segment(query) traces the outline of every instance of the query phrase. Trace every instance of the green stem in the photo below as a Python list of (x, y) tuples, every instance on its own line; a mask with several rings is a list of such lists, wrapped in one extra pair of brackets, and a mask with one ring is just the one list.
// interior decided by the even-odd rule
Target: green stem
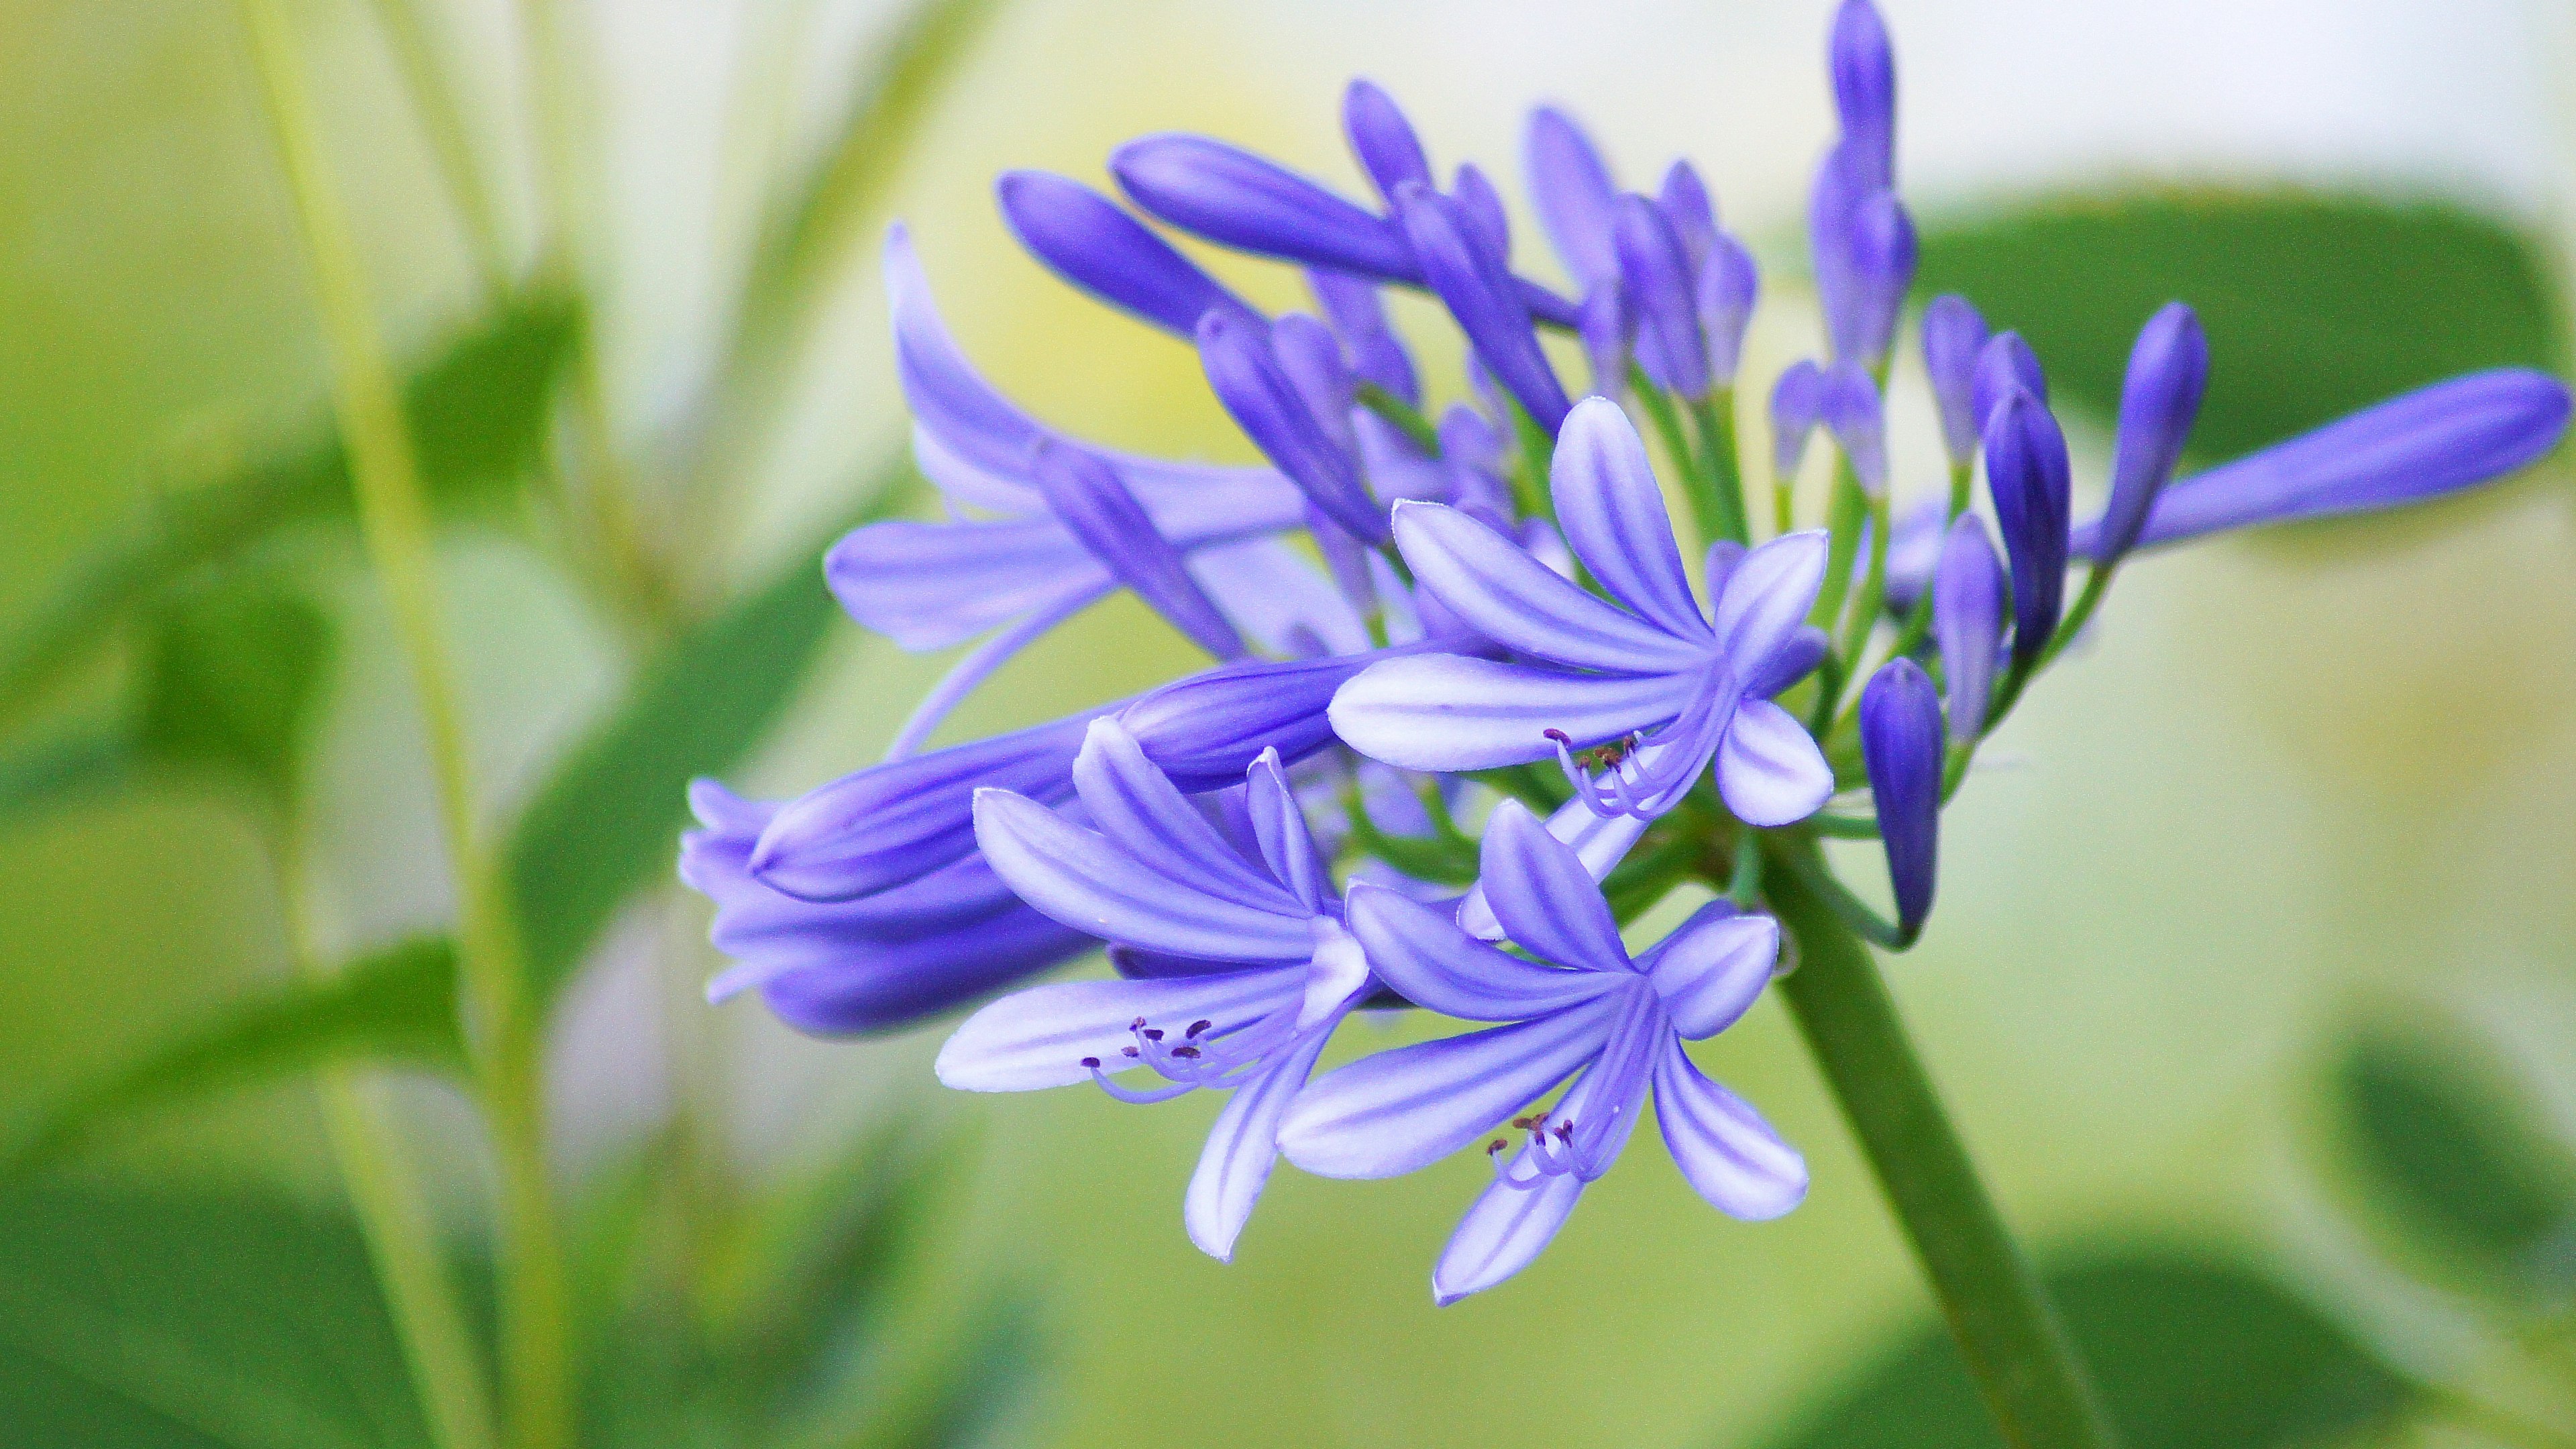
[(1890, 525), (1890, 506), (1884, 496), (1872, 496), (1865, 499), (1870, 533), (1868, 555), (1838, 643), (1838, 651), (1856, 678), (1883, 604)]
[(1436, 459), (1443, 455), (1437, 427), (1423, 413), (1375, 382), (1363, 380), (1356, 384), (1355, 401), (1402, 432), (1423, 454)]
[(2088, 570), (2086, 582), (2074, 605), (2065, 613), (2034, 667), (2043, 668), (2054, 660), (2080, 632), (2106, 593), (2116, 568), (2095, 566)]
[(2009, 1231), (1942, 1105), (1869, 952), (1795, 872), (1775, 870), (1766, 881), (1768, 898), (1799, 948), (1799, 966), (1780, 983), (1792, 1013), (1914, 1250), (1973, 1379), (2011, 1449), (2107, 1449), (2116, 1442), (2077, 1355), (2043, 1289)]
[(1740, 478), (1731, 389), (1722, 389), (1688, 402), (1701, 439), (1699, 486), (1712, 498), (1714, 514), (1722, 531), (1716, 535), (1739, 543), (1750, 543), (1750, 527)]
[(443, 844), (459, 900), (458, 927), (469, 1040), (501, 1179), (502, 1338), (513, 1434), (521, 1449), (559, 1449), (571, 1440), (565, 1285), (540, 1131), (539, 1034), (524, 1001), (519, 943), (509, 905), (479, 840), (463, 725), (441, 627), (429, 515), (393, 377), (376, 330), (375, 313), (345, 216), (330, 184), (317, 125), (282, 0), (240, 0), (280, 157), (298, 215), (331, 362), (334, 407), (350, 459), (364, 546), (385, 587), (421, 714), (435, 780)]
[(1629, 370), (1629, 386), (1655, 433), (1674, 474), (1687, 481), (1687, 493), (1702, 540), (1712, 542), (1723, 537), (1723, 518), (1714, 495), (1701, 486), (1697, 465), (1673, 400), (1656, 387), (1641, 366), (1632, 363)]
[(1808, 622), (1830, 630), (1836, 625), (1845, 601), (1858, 549), (1861, 524), (1867, 515), (1867, 498), (1848, 462), (1838, 460), (1827, 515), (1829, 548), (1826, 571)]
[(438, 58), (438, 45), (418, 0), (376, 0), (375, 9), (387, 36), (390, 51), (427, 140), (433, 160), (487, 294), (497, 298), (509, 285), (508, 257), (490, 191), (484, 184), (462, 108)]

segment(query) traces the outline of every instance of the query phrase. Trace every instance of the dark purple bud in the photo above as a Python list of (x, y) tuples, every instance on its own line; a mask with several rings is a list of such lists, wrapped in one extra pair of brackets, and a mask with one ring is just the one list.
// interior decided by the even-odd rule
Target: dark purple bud
[(1922, 345), (1926, 370), (1935, 400), (1946, 452), (1954, 465), (1965, 466), (1975, 455), (1983, 419), (1975, 404), (1975, 378), (1980, 354), (1988, 339), (1988, 328), (1975, 306), (1957, 294), (1942, 294), (1927, 304), (1921, 323)]
[(1781, 373), (1773, 389), (1770, 402), (1773, 443), (1774, 478), (1783, 482), (1794, 477), (1798, 471), (1811, 435), (1822, 419), (1826, 386), (1824, 371), (1811, 359), (1802, 359)]
[(1982, 519), (1972, 513), (1957, 518), (1945, 535), (1932, 580), (1933, 631), (1948, 688), (1948, 725), (1951, 736), (1964, 742), (1980, 738), (1997, 676), (2002, 638), (2005, 578)]
[(1820, 400), (1821, 418), (1850, 462), (1863, 490), (1872, 497), (1883, 497), (1887, 489), (1889, 470), (1882, 405), (1876, 386), (1869, 373), (1857, 363), (1843, 362), (1824, 372)]
[(1585, 297), (1577, 330), (1589, 363), (1594, 394), (1617, 400), (1625, 395), (1630, 347), (1630, 336), (1627, 310), (1621, 285), (1606, 282), (1595, 286)]
[(1265, 330), (1221, 311), (1210, 311), (1196, 330), (1203, 368), (1217, 397), (1249, 439), (1321, 509), (1357, 536), (1374, 543), (1387, 537), (1387, 511), (1371, 498), (1360, 475), (1355, 455), (1328, 435), (1276, 355)]
[(1991, 336), (1979, 351), (1971, 385), (1971, 399), (1978, 430), (1982, 436), (1996, 409), (2014, 387), (2020, 387), (2045, 405), (2050, 400), (2045, 375), (2034, 352), (2017, 331), (2008, 331)]
[(2015, 625), (2012, 649), (2015, 666), (2028, 665), (2045, 648), (2060, 616), (2069, 545), (2070, 469), (2064, 435), (2045, 404), (2026, 389), (2015, 386), (1998, 406), (1985, 428), (1984, 447), (1991, 490), (2010, 565)]
[(1524, 142), (1524, 167), (1529, 193), (1542, 228), (1581, 292), (1618, 277), (1619, 266), (1613, 238), (1614, 209), (1617, 192), (1609, 170), (1592, 143), (1572, 119), (1553, 107), (1540, 107), (1531, 114)]
[(1713, 382), (1731, 387), (1740, 367), (1743, 340), (1759, 297), (1759, 271), (1751, 254), (1734, 237), (1721, 231), (1714, 234), (1708, 255), (1699, 270), (1696, 305)]
[[(2509, 474), (2548, 453), (2566, 426), (2571, 404), (2567, 387), (2548, 375), (2525, 369), (2498, 369), (2452, 378), (2381, 403), (2287, 441), (2175, 483), (2156, 498), (2135, 547), (2154, 546), (2235, 528), (2396, 507), (2427, 500)], [(2078, 552), (2098, 556), (2099, 526), (2090, 524), (2077, 537)]]
[(1356, 275), (1311, 268), (1305, 273), (1311, 292), (1342, 339), (1358, 375), (1417, 407), (1421, 399), (1418, 378), (1408, 350), (1389, 324), (1377, 284)]
[(1715, 205), (1700, 176), (1687, 160), (1676, 160), (1666, 173), (1656, 202), (1681, 241), (1694, 269), (1702, 267), (1715, 244), (1719, 231)]
[(1240, 658), (1248, 652), (1239, 633), (1189, 573), (1182, 552), (1158, 532), (1141, 504), (1108, 463), (1086, 452), (1049, 440), (1041, 440), (1032, 451), (1030, 477), (1051, 511), (1111, 573), (1182, 632), (1219, 659)]
[(1710, 385), (1708, 365), (1697, 314), (1695, 281), (1687, 252), (1664, 212), (1641, 195), (1619, 197), (1615, 207), (1614, 237), (1623, 291), (1635, 317), (1637, 361), (1656, 386), (1694, 399), (1706, 395)]
[(1293, 764), (1335, 742), (1326, 712), (1339, 686), (1379, 659), (1422, 651), (1414, 647), (1279, 662), (1249, 661), (1221, 666), (1161, 687), (1125, 706), (1118, 717), (1150, 760), (1186, 792), (1196, 793), (1241, 783), (1247, 767), (1266, 749), (1277, 748), (1284, 763)]
[(1507, 265), (1510, 252), (1510, 231), (1507, 213), (1500, 194), (1481, 170), (1470, 162), (1456, 168), (1451, 194), (1462, 217), (1473, 226), (1473, 234), (1480, 249)]
[(1104, 301), (1184, 337), (1193, 336), (1198, 318), (1215, 309), (1256, 320), (1260, 315), (1105, 196), (1068, 179), (1039, 171), (1005, 172), (995, 187), (1005, 222), (1027, 250), (1064, 280)]
[(2124, 381), (2109, 498), (2100, 522), (2097, 562), (2110, 567), (2136, 543), (2155, 498), (2172, 479), (2204, 395), (2209, 365), (2208, 343), (2194, 310), (2179, 301), (2158, 310), (2141, 331), (2133, 347)]
[(1241, 148), (1206, 137), (1166, 133), (1129, 142), (1113, 153), (1109, 168), (1129, 197), (1147, 212), (1211, 241), (1268, 256), (1378, 276), (1405, 278), (1413, 275), (1412, 261), (1394, 225), (1310, 179)]
[(1900, 935), (1908, 942), (1919, 932), (1933, 904), (1937, 877), (1938, 832), (1946, 745), (1940, 699), (1928, 675), (1909, 658), (1897, 658), (1878, 670), (1862, 693), (1859, 708), (1859, 732), (1895, 901)]
[(1842, 133), (1851, 146), (1859, 180), (1869, 190), (1893, 188), (1896, 87), (1892, 48), (1885, 26), (1869, 0), (1845, 0), (1836, 14), (1829, 41), (1829, 66)]
[(1382, 198), (1391, 206), (1397, 189), (1408, 181), (1431, 185), (1432, 175), (1427, 157), (1414, 129), (1392, 98), (1382, 89), (1366, 79), (1354, 79), (1346, 89), (1343, 107), (1344, 128), (1351, 150)]
[(1457, 201), (1423, 189), (1407, 187), (1398, 198), (1398, 213), (1427, 282), (1447, 305), (1481, 361), (1542, 428), (1552, 437), (1571, 405), (1537, 340), (1527, 307), (1498, 255), (1480, 243), (1478, 232)]

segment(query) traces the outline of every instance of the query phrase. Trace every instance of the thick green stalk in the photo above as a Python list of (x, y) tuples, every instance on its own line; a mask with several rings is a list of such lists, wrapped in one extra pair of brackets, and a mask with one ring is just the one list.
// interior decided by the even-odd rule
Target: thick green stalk
[(458, 928), (470, 1042), (501, 1179), (502, 1344), (513, 1438), (524, 1449), (558, 1449), (570, 1441), (566, 1300), (560, 1247), (540, 1133), (539, 1036), (522, 992), (521, 954), (511, 910), (479, 839), (462, 719), (443, 636), (428, 511), (395, 385), (348, 223), (329, 181), (317, 124), (282, 0), (240, 0), (280, 155), (301, 227), (332, 367), (334, 407), (349, 455), (365, 549), (385, 588), (420, 710), (435, 778), (443, 843), (458, 896)]
[(1799, 949), (1799, 967), (1779, 983), (1797, 1022), (1914, 1250), (1972, 1377), (2012, 1449), (2108, 1449), (2116, 1442), (2073, 1346), (1979, 1176), (1915, 1050), (1869, 952), (1794, 871), (1767, 871), (1764, 891)]
[(1731, 389), (1722, 389), (1690, 401), (1689, 406), (1701, 440), (1699, 486), (1709, 494), (1722, 537), (1741, 543), (1750, 543), (1750, 526), (1741, 483)]

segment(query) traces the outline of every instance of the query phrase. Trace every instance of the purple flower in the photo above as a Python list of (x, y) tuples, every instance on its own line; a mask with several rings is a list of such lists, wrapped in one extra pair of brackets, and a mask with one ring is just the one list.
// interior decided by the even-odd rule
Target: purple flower
[(1506, 1160), (1504, 1138), (1488, 1145), (1497, 1177), (1467, 1212), (1433, 1270), (1433, 1295), (1443, 1305), (1500, 1283), (1531, 1263), (1570, 1213), (1585, 1187), (1610, 1169), (1651, 1099), (1670, 1154), (1690, 1185), (1719, 1210), (1747, 1220), (1774, 1217), (1797, 1205), (1808, 1181), (1804, 1163), (1747, 1104), (1700, 1073), (1682, 1044), (1719, 1033), (1741, 1016), (1768, 982), (1778, 951), (1778, 924), (1715, 901), (1639, 959), (1628, 955), (1602, 893), (1573, 854), (1514, 801), (1498, 806), (1483, 842), (1482, 873), (1510, 939), (1537, 959), (1517, 958), (1469, 937), (1443, 915), (1385, 889), (1354, 888), (1349, 923), (1384, 981), (1415, 1002), (1458, 1019), (1509, 1024), (1376, 1054), (1314, 1080), (1287, 1115), (1278, 1142), (1293, 1163), (1326, 1177), (1373, 1178), (1407, 1173), (1467, 1147), (1571, 1076), (1577, 1079), (1553, 1107), (1515, 1120), (1527, 1140)]
[(1774, 384), (1770, 401), (1775, 477), (1784, 482), (1794, 477), (1799, 470), (1810, 437), (1822, 420), (1826, 390), (1825, 371), (1811, 359), (1802, 359), (1782, 372)]
[(1833, 360), (1874, 367), (1886, 356), (1917, 262), (1917, 243), (1911, 220), (1891, 189), (1869, 178), (1873, 163), (1857, 141), (1847, 137), (1823, 160), (1810, 196), (1809, 223), (1819, 300), (1824, 310)]
[(1895, 901), (1900, 941), (1911, 943), (1927, 917), (1933, 902), (1937, 873), (1937, 842), (1946, 749), (1941, 700), (1928, 675), (1910, 658), (1897, 658), (1880, 668), (1864, 689), (1859, 706), (1860, 736)]
[(1759, 291), (1759, 270), (1752, 256), (1734, 237), (1721, 231), (1714, 234), (1696, 284), (1696, 304), (1711, 377), (1720, 386), (1732, 386), (1738, 373), (1744, 337), (1754, 311)]
[(1353, 370), (1361, 377), (1376, 384), (1409, 404), (1420, 405), (1421, 393), (1410, 353), (1389, 324), (1377, 286), (1362, 277), (1312, 268), (1306, 273), (1310, 290), (1349, 353)]
[(1896, 87), (1892, 46), (1883, 22), (1870, 0), (1844, 0), (1835, 16), (1828, 47), (1829, 70), (1842, 132), (1858, 182), (1874, 190), (1893, 188)]
[[(1642, 441), (1614, 403), (1590, 398), (1574, 410), (1558, 440), (1552, 481), (1560, 525), (1570, 549), (1615, 602), (1589, 594), (1483, 523), (1453, 508), (1409, 503), (1396, 510), (1395, 539), (1424, 590), (1473, 631), (1537, 664), (1430, 654), (1378, 663), (1340, 689), (1330, 711), (1333, 728), (1353, 749), (1402, 768), (1450, 773), (1556, 757), (1594, 812), (1648, 818), (1671, 808), (1714, 758), (1720, 793), (1740, 819), (1770, 827), (1811, 814), (1832, 791), (1831, 773), (1804, 727), (1768, 699), (1815, 665), (1819, 654), (1803, 623), (1820, 585), (1827, 547), (1822, 533), (1789, 534), (1746, 554), (1714, 548), (1708, 558), (1714, 622), (1697, 605)], [(1572, 752), (1618, 742), (1624, 754), (1595, 782)]]
[(1410, 185), (1398, 196), (1398, 214), (1428, 283), (1448, 307), (1484, 364), (1541, 427), (1553, 435), (1571, 406), (1537, 339), (1527, 306), (1479, 222), (1456, 199)]
[(2049, 394), (2044, 372), (2034, 352), (2017, 331), (2008, 331), (1991, 336), (1979, 351), (1970, 388), (1976, 428), (1981, 432), (1988, 426), (1997, 407), (2015, 386), (2030, 392), (2042, 405), (2048, 402)]
[(1676, 160), (1668, 169), (1655, 202), (1684, 246), (1690, 264), (1695, 270), (1704, 266), (1720, 235), (1715, 204), (1702, 179), (1687, 160)]
[[(1386, 536), (1385, 509), (1369, 493), (1352, 446), (1334, 437), (1280, 361), (1270, 328), (1219, 310), (1201, 317), (1196, 333), (1204, 370), (1217, 397), (1244, 432), (1325, 514), (1356, 537), (1374, 543)], [(1348, 432), (1347, 408), (1336, 420)]]
[(1232, 659), (1248, 652), (1241, 635), (1190, 575), (1183, 552), (1159, 534), (1136, 497), (1108, 464), (1092, 454), (1046, 439), (1037, 445), (1030, 475), (1053, 513), (1108, 571), (1218, 659)]
[(1980, 738), (1997, 674), (2003, 623), (2005, 579), (1982, 519), (1965, 513), (1947, 529), (1931, 579), (1933, 631), (1948, 687), (1948, 733), (1964, 743)]
[(1093, 949), (1097, 942), (1026, 907), (979, 858), (963, 859), (900, 887), (860, 901), (816, 905), (773, 890), (749, 875), (751, 847), (776, 810), (775, 805), (743, 800), (710, 779), (691, 783), (690, 804), (702, 827), (681, 837), (680, 877), (716, 905), (711, 942), (738, 963), (715, 978), (706, 991), (711, 1002), (756, 988), (776, 1015), (800, 1030), (819, 1035), (845, 1035), (893, 1029), (997, 991)]
[(1884, 497), (1889, 483), (1889, 466), (1882, 409), (1877, 386), (1867, 370), (1855, 362), (1840, 362), (1824, 373), (1820, 405), (1822, 419), (1849, 461), (1864, 492), (1874, 497)]
[(2016, 667), (2028, 667), (2046, 647), (2060, 617), (2069, 544), (2070, 474), (2065, 437), (2044, 402), (2015, 385), (1996, 407), (1986, 426), (1984, 440), (1990, 487), (2010, 564), (2015, 625), (2011, 653)]
[(2209, 368), (2208, 344), (2196, 315), (2186, 304), (2175, 302), (2158, 311), (2141, 330), (2130, 357), (2123, 390), (2110, 494), (2102, 519), (2098, 561), (2106, 567), (2116, 562), (2136, 541), (2156, 497), (2170, 481), (2200, 406)]
[(1620, 267), (1614, 236), (1617, 189), (1606, 163), (1580, 127), (1565, 113), (1551, 106), (1532, 111), (1524, 137), (1524, 177), (1541, 225), (1581, 294), (1602, 283), (1619, 281)]
[[(1256, 760), (1220, 819), (1212, 819), (1155, 769), (1120, 724), (1102, 719), (1092, 725), (1074, 768), (1075, 788), (1094, 829), (1075, 824), (1034, 800), (1003, 790), (979, 790), (974, 804), (978, 839), (993, 870), (1033, 907), (1065, 926), (1152, 954), (1211, 963), (1200, 973), (1046, 985), (994, 1002), (964, 1023), (941, 1050), (935, 1067), (944, 1084), (965, 1090), (1016, 1091), (1093, 1081), (1124, 1102), (1158, 1102), (1202, 1088), (1233, 1091), (1210, 1134), (1185, 1198), (1185, 1221), (1194, 1244), (1226, 1261), (1275, 1163), (1277, 1127), (1336, 1025), (1373, 986), (1362, 950), (1341, 924), (1341, 906), (1275, 752)], [(1139, 1089), (1116, 1080), (1132, 1070), (1151, 1070), (1162, 1083)]]
[(1708, 360), (1699, 322), (1696, 281), (1689, 253), (1665, 211), (1642, 196), (1626, 195), (1614, 202), (1614, 250), (1619, 264), (1621, 286), (1636, 323), (1636, 357), (1656, 386), (1695, 399), (1711, 389)]
[(1402, 235), (1387, 221), (1317, 183), (1242, 148), (1202, 136), (1163, 133), (1130, 141), (1114, 153), (1109, 167), (1126, 194), (1148, 213), (1210, 240), (1265, 255), (1374, 276), (1406, 276), (1414, 269)]
[(1006, 172), (995, 188), (1004, 219), (1023, 246), (1062, 278), (1100, 299), (1181, 336), (1190, 336), (1200, 316), (1215, 309), (1256, 321), (1260, 315), (1107, 198), (1067, 178), (1036, 171)]
[[(2555, 378), (2527, 369), (2499, 369), (2453, 378), (2395, 398), (2175, 484), (2156, 496), (2135, 546), (2152, 547), (2234, 528), (2388, 508), (2433, 498), (2505, 475), (2539, 458), (2559, 440), (2570, 411), (2569, 391)], [(2103, 526), (2098, 520), (2077, 531), (2074, 546), (2078, 553), (2097, 558), (2103, 555)]]
[(1627, 300), (1619, 283), (1606, 282), (1595, 285), (1584, 297), (1577, 329), (1591, 373), (1593, 395), (1617, 399), (1625, 396), (1632, 339)]
[(1947, 454), (1954, 465), (1965, 467), (1975, 456), (1984, 419), (1975, 406), (1974, 384), (1980, 354), (1987, 343), (1988, 329), (1977, 309), (1962, 296), (1947, 294), (1934, 298), (1926, 307), (1921, 324), (1922, 344), (1927, 375), (1934, 395)]
[(1343, 110), (1344, 129), (1352, 152), (1385, 203), (1392, 208), (1398, 189), (1408, 181), (1431, 186), (1434, 177), (1428, 159), (1415, 131), (1394, 100), (1382, 89), (1366, 79), (1354, 79), (1345, 90)]

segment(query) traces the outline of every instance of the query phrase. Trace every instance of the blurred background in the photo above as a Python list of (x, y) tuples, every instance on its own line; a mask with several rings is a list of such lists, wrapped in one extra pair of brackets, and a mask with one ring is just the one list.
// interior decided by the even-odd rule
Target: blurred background
[[(1601, 6), (994, 0), (288, 0), (283, 8), (429, 484), (481, 819), (516, 894), (545, 1009), (546, 1138), (571, 1261), (585, 1443), (1116, 1445), (1145, 1434), (1285, 1445), (1991, 1445), (1890, 1219), (1780, 1009), (1767, 1003), (1702, 1058), (1808, 1154), (1815, 1187), (1786, 1220), (1728, 1222), (1648, 1157), (1603, 1181), (1543, 1262), (1503, 1290), (1435, 1311), (1427, 1267), (1486, 1164), (1359, 1184), (1280, 1174), (1230, 1268), (1189, 1247), (1177, 1206), (1214, 1101), (1132, 1110), (1087, 1092), (951, 1100), (927, 1072), (945, 1025), (861, 1043), (801, 1039), (747, 1001), (704, 1007), (706, 907), (670, 877), (689, 774), (784, 796), (874, 759), (944, 659), (905, 656), (832, 611), (815, 560), (861, 509), (907, 499), (876, 242), (905, 217), (959, 341), (1002, 387), (1048, 420), (1121, 447), (1248, 461), (1186, 349), (1072, 293), (1015, 250), (989, 203), (994, 172), (1040, 166), (1099, 183), (1111, 147), (1149, 129), (1208, 130), (1354, 187), (1335, 124), (1341, 83), (1365, 73), (1400, 97), (1435, 154), (1513, 172), (1526, 107), (1552, 99), (1582, 116), (1634, 186), (1687, 154), (1767, 262), (1757, 376), (1814, 346), (1797, 223), (1828, 126), (1823, 0)], [(415, 697), (352, 518), (311, 274), (241, 10), (220, 0), (0, 0), (0, 1383), (0, 1443), (36, 1445), (441, 1445), (348, 1207), (344, 1107), (390, 1124), (478, 1358), (488, 1332), (493, 1168), (456, 1073), (450, 886)], [(2563, 456), (2463, 501), (2231, 539), (2133, 566), (2085, 651), (2018, 712), (1949, 816), (1941, 911), (1890, 976), (1966, 1132), (2088, 1346), (2132, 1444), (2576, 1444), (2576, 483)], [(2198, 456), (2214, 462), (2431, 378), (2499, 362), (2564, 369), (2576, 251), (2576, 8), (2561, 0), (2185, 0), (2139, 8), (2013, 0), (1885, 0), (1902, 82), (1901, 179), (1925, 233), (1923, 290), (1961, 289), (2038, 345), (2096, 481), (2128, 335), (2169, 296), (2200, 306), (2216, 359)], [(1191, 665), (1189, 646), (1122, 598), (1020, 659), (946, 730), (966, 739), (1130, 692)], [(1896, 404), (1900, 491), (1937, 486), (1936, 430), (1918, 379)], [(1287, 271), (1209, 258), (1259, 303), (1299, 305)], [(1460, 392), (1455, 343), (1410, 311), (1440, 396)]]

